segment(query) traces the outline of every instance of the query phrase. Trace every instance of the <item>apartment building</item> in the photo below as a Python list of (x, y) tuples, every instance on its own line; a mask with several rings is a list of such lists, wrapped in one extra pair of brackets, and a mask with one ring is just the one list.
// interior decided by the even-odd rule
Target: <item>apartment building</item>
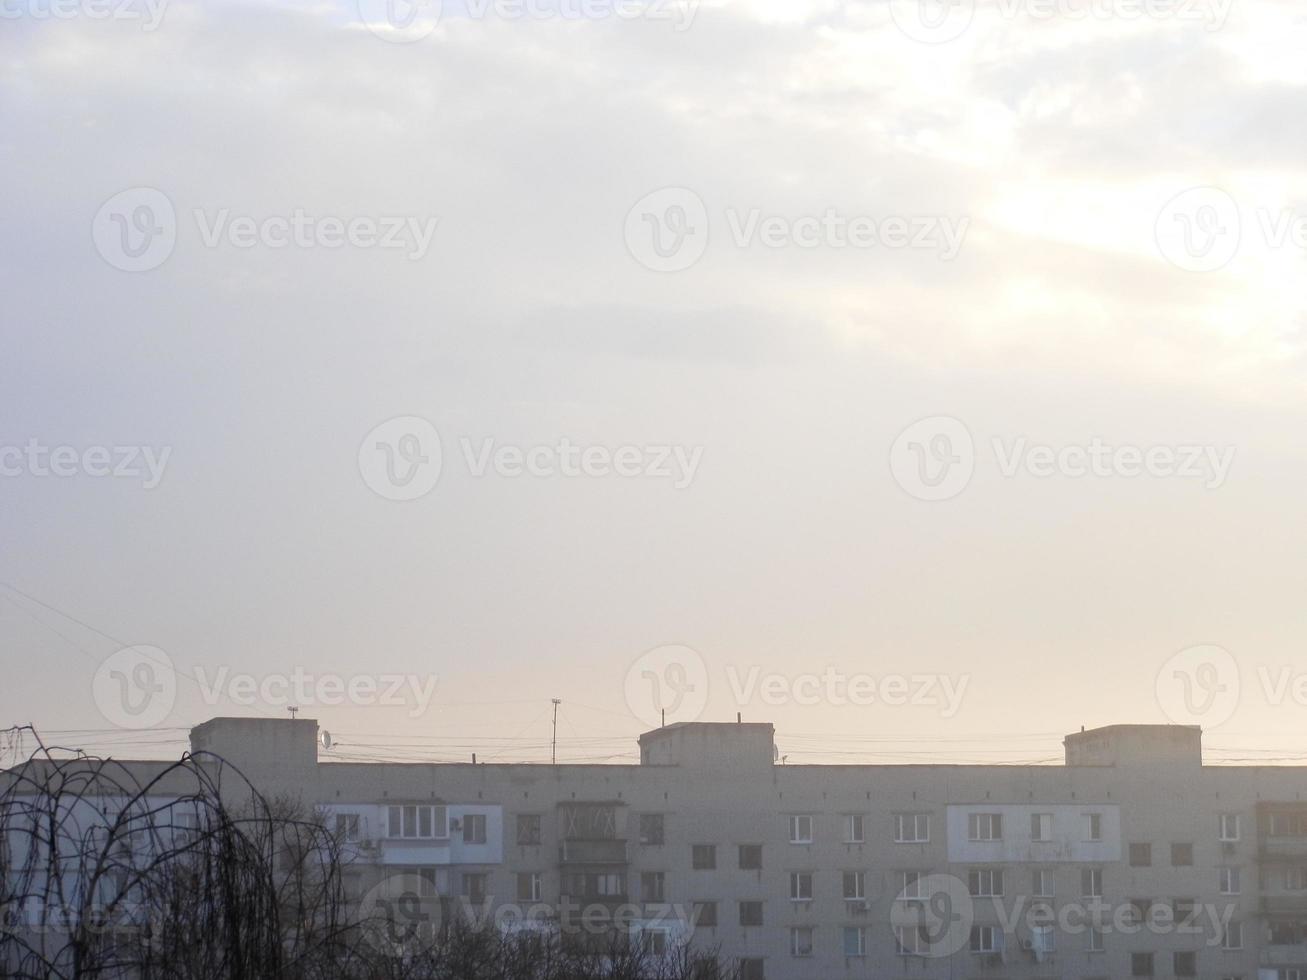
[(445, 910), (481, 910), (504, 928), (555, 928), (583, 934), (616, 925), (658, 948), (698, 942), (740, 962), (744, 980), (810, 980), (814, 978), (1066, 978), (1179, 977), (1304, 980), (1307, 970), (1307, 767), (1203, 767), (1198, 728), (1125, 724), (1069, 735), (1061, 766), (887, 765), (778, 765), (771, 724), (677, 724), (641, 735), (639, 765), (413, 764), (335, 762), (321, 748), (315, 721), (217, 718), (192, 730), (192, 747), (224, 756), (262, 790), (318, 807), (343, 844), (350, 897), (361, 902), (400, 881), (416, 882), (424, 897)]

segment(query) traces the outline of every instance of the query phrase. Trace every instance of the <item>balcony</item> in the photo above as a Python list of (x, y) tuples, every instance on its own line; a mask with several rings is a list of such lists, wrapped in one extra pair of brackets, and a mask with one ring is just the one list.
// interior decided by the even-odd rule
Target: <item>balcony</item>
[(566, 917), (569, 912), (573, 914), (584, 913), (599, 916), (602, 910), (611, 910), (618, 906), (631, 905), (630, 896), (624, 892), (617, 894), (592, 893), (564, 893), (560, 895), (560, 915)]
[(1260, 900), (1260, 911), (1262, 915), (1295, 915), (1307, 917), (1307, 894), (1281, 894), (1277, 895), (1263, 895)]
[(627, 843), (625, 839), (575, 839), (563, 841), (560, 846), (560, 864), (569, 865), (623, 865), (628, 863)]
[(1267, 945), (1260, 950), (1259, 965), (1266, 968), (1289, 967), (1307, 967), (1307, 945)]
[(1259, 861), (1284, 861), (1307, 862), (1307, 836), (1281, 836), (1273, 837), (1267, 836), (1260, 839), (1258, 851)]

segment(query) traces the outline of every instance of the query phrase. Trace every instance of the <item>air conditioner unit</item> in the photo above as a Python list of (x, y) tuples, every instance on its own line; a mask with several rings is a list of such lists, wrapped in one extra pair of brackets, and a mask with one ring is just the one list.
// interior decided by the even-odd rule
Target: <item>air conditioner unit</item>
[(462, 823), (461, 819), (451, 819), (449, 822), (449, 827), (450, 831), (461, 831), (462, 827)]
[(1021, 945), (1021, 949), (1025, 951), (1033, 951), (1034, 947), (1033, 939), (1023, 939), (1020, 941)]

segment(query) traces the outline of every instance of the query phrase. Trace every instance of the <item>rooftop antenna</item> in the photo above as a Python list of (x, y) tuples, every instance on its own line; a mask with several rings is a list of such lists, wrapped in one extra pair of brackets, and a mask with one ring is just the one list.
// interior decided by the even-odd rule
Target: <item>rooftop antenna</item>
[(299, 709), (297, 706), (288, 706), (287, 710), (288, 710), (293, 721), (296, 717), (297, 713)]
[(551, 699), (553, 707), (553, 731), (551, 745), (551, 765), (556, 765), (557, 718), (558, 714), (558, 708), (561, 702), (558, 698)]

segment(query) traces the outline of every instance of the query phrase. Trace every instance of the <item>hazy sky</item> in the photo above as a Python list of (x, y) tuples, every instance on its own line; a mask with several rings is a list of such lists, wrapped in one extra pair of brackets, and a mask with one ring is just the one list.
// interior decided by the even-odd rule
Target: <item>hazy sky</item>
[[(629, 760), (650, 716), (652, 678), (674, 693), (668, 720), (772, 720), (789, 761), (1057, 759), (1061, 735), (1085, 725), (1196, 720), (1208, 727), (1209, 759), (1306, 754), (1307, 433), (1307, 10), (1290, 0), (1043, 0), (845, 2), (778, 0), (531, 7), (471, 0), (393, 27), (382, 4), (182, 2), (103, 20), (88, 0), (51, 15), (49, 0), (10, 0), (0, 12), (0, 249), (0, 582), (0, 722), (32, 722), (66, 743), (136, 755), (176, 752), (186, 727), (217, 714), (284, 716), (290, 699), (336, 734), (338, 757), (547, 759), (552, 697), (561, 698), (560, 758)], [(354, 704), (336, 704), (331, 681), (293, 699), (279, 685), (298, 676), (352, 683)], [(67, 445), (62, 477), (39, 455)], [(157, 647), (158, 671), (123, 646)]]

